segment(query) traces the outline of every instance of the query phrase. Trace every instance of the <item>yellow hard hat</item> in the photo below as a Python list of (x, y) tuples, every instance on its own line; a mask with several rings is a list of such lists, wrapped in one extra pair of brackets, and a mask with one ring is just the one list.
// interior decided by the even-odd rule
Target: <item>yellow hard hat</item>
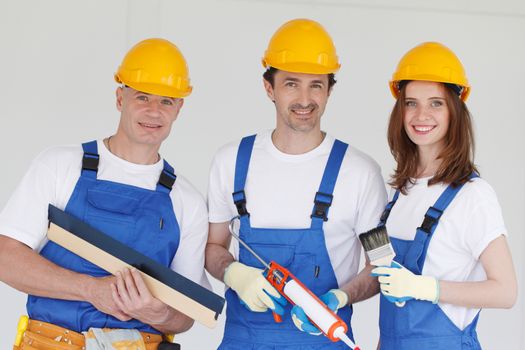
[(325, 74), (334, 73), (338, 71), (340, 67), (334, 44), (330, 36), (324, 28), (318, 23), (312, 20), (306, 19), (295, 19), (286, 23), (279, 28), (272, 37), (262, 60), (264, 68), (271, 67), (290, 72), (316, 74)]
[(114, 76), (115, 80), (119, 83), (129, 86), (139, 91), (157, 95), (179, 98), (188, 96), (192, 90), (190, 83), (188, 67), (184, 58), (177, 46), (165, 39), (154, 38), (141, 41), (129, 50)]
[(393, 95), (397, 100), (399, 95), (398, 82), (405, 80), (420, 80), (454, 84), (460, 86), (462, 90), (459, 97), (464, 101), (467, 99), (470, 92), (470, 88), (464, 68), (457, 56), (448, 47), (436, 42), (425, 42), (415, 47), (406, 53), (401, 59), (394, 73), (390, 82), (390, 88)]

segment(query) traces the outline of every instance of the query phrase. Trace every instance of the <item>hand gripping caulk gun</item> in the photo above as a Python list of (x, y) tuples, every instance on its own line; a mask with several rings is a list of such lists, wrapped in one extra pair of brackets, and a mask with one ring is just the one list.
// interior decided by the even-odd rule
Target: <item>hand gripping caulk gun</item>
[[(235, 221), (239, 217), (234, 217), (230, 222), (229, 229), (231, 234), (235, 238), (256, 258), (266, 267), (264, 274), (271, 285), (293, 305), (297, 305), (301, 307), (312, 322), (331, 340), (335, 342), (341, 340), (352, 349), (357, 350), (361, 350), (351, 340), (346, 334), (348, 327), (345, 322), (323, 303), (320, 299), (285, 268), (273, 261), (268, 264), (249, 247), (234, 231), (234, 225)], [(280, 316), (274, 313), (274, 318), (276, 322), (281, 322)]]

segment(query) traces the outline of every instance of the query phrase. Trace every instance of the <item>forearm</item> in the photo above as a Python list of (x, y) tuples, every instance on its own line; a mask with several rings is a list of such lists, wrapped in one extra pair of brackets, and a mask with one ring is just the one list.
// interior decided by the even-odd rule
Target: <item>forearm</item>
[(371, 271), (374, 267), (374, 266), (367, 264), (359, 274), (355, 277), (348, 283), (340, 288), (348, 294), (349, 303), (356, 303), (367, 299), (375, 295), (379, 292), (379, 284), (377, 278), (370, 276)]
[(70, 300), (87, 300), (86, 291), (90, 289), (94, 279), (87, 275), (77, 273), (63, 268), (51, 262), (20, 242), (0, 234), (0, 280), (22, 292), (34, 295), (51, 298)]
[(149, 324), (154, 328), (158, 330), (164, 334), (175, 334), (182, 333), (188, 330), (193, 326), (194, 320), (180, 312), (168, 306), (168, 311), (166, 321), (162, 323), (156, 324)]
[(224, 273), (226, 268), (235, 260), (231, 253), (223, 246), (219, 244), (213, 243), (208, 243), (206, 247), (206, 257), (205, 268), (211, 275), (217, 279), (222, 282), (224, 279)]
[(439, 302), (461, 306), (475, 308), (509, 308), (513, 306), (516, 301), (517, 295), (517, 282), (511, 255), (505, 236), (501, 235), (490, 243), (480, 256), (480, 259), (487, 276), (486, 281), (474, 282), (459, 282), (439, 281), (440, 289), (440, 293)]
[(516, 300), (516, 288), (510, 286), (510, 288), (499, 282), (494, 280), (487, 280), (478, 282), (461, 282), (439, 281), (440, 287), (440, 291), (439, 302), (472, 308), (509, 308), (513, 306)]

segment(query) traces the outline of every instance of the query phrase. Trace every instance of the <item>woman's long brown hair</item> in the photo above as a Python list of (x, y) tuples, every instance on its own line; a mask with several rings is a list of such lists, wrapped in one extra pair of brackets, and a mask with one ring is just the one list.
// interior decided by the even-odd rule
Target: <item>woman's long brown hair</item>
[[(466, 183), (473, 172), (479, 173), (473, 162), (474, 154), (474, 137), (471, 116), (466, 105), (452, 89), (445, 84), (445, 98), (449, 111), (449, 126), (445, 138), (445, 146), (438, 157), (441, 163), (436, 173), (429, 181), (429, 185), (440, 183), (458, 185)], [(404, 127), (405, 103), (405, 91), (408, 84), (404, 84), (391, 113), (388, 129), (388, 141), (392, 155), (397, 163), (397, 166), (389, 184), (406, 195), (408, 185), (414, 184), (414, 179), (418, 177), (417, 169), (419, 160), (417, 146), (409, 138)]]

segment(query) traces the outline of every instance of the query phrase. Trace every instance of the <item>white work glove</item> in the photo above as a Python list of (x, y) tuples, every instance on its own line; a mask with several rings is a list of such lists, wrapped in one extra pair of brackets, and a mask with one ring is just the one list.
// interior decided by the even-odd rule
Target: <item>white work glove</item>
[(439, 282), (436, 278), (429, 276), (416, 275), (397, 262), (393, 261), (391, 267), (381, 266), (372, 270), (372, 275), (378, 277), (382, 294), (391, 302), (403, 302), (412, 299), (425, 300), (436, 304), (439, 299)]
[(256, 312), (265, 312), (269, 308), (274, 312), (280, 315), (284, 315), (284, 310), (283, 306), (287, 304), (286, 300), (265, 278), (263, 274), (263, 270), (245, 265), (235, 261), (226, 268), (224, 276), (224, 283), (235, 291), (245, 306), (250, 310)]
[[(323, 334), (315, 325), (311, 323), (304, 311), (300, 306), (296, 305), (292, 308), (291, 313), (292, 319), (295, 325), (298, 329), (311, 335), (318, 335)], [(326, 304), (328, 308), (337, 313), (337, 310), (347, 305), (348, 301), (348, 295), (343, 291), (339, 289), (333, 289), (319, 297), (320, 300)]]

